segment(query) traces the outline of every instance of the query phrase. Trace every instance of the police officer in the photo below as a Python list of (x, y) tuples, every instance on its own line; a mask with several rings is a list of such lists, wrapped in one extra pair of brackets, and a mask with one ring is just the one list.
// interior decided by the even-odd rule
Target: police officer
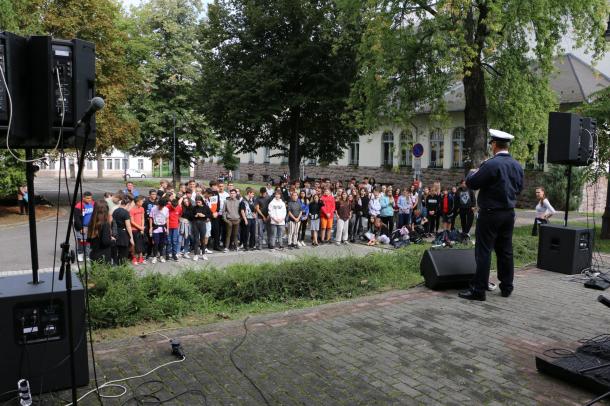
[(516, 197), (522, 190), (524, 173), (522, 167), (508, 152), (509, 143), (515, 137), (510, 134), (498, 130), (490, 129), (491, 138), (490, 142), (494, 156), (483, 163), (478, 170), (471, 171), (466, 180), (466, 184), (470, 189), (479, 190), (478, 200), (479, 214), (476, 226), (476, 243), (475, 247), (476, 273), (469, 289), (459, 293), (459, 297), (470, 300), (484, 301), (489, 284), (489, 279), (491, 260), (491, 250), (495, 250), (497, 261), (498, 278), (500, 282), (499, 286), (503, 297), (509, 297), (513, 290), (513, 279), (514, 273), (512, 239), (515, 217), (514, 209), (516, 205)]

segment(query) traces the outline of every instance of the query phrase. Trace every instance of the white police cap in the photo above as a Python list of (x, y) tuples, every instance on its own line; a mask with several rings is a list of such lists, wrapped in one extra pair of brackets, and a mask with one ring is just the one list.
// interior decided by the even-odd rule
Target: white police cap
[(498, 140), (499, 141), (512, 141), (514, 138), (514, 136), (506, 132), (494, 129), (489, 129), (489, 134), (490, 132), (491, 136), (490, 142)]

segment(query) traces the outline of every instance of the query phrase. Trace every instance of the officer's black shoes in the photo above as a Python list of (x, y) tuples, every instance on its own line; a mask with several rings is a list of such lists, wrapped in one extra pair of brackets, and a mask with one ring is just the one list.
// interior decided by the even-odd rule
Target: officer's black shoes
[(472, 289), (467, 289), (469, 290), (462, 291), (457, 294), (461, 298), (469, 300), (485, 301), (486, 300), (486, 296), (485, 292), (479, 292), (475, 291)]
[(508, 290), (508, 289), (504, 290), (501, 290), (501, 296), (506, 298), (510, 296), (512, 292), (512, 289)]

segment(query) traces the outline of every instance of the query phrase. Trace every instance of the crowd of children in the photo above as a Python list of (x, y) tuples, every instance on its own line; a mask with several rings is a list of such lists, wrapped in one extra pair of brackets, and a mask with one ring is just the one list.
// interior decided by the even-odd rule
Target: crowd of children
[(328, 179), (290, 183), (284, 179), (276, 187), (270, 183), (256, 191), (249, 187), (242, 191), (231, 183), (212, 181), (206, 186), (193, 180), (180, 185), (175, 189), (166, 181), (161, 181), (159, 188), (150, 189), (147, 197), (140, 195), (131, 182), (127, 182), (125, 189), (113, 194), (107, 193), (104, 199), (94, 203), (90, 193), (86, 192), (82, 201), (77, 206), (75, 226), (80, 242), (79, 260), (84, 256), (107, 263), (121, 264), (131, 260), (133, 265), (183, 259), (208, 260), (208, 255), (215, 251), (226, 252), (230, 250), (297, 249), (306, 245), (364, 243), (371, 245), (390, 244), (397, 246), (455, 230), (456, 219), (460, 218), (460, 234), (467, 235), (472, 225), (476, 206), (475, 194), (463, 182), (453, 187), (441, 187), (439, 181), (423, 188), (418, 180), (403, 189), (389, 185), (377, 185), (374, 180), (365, 177), (362, 181), (332, 182)]

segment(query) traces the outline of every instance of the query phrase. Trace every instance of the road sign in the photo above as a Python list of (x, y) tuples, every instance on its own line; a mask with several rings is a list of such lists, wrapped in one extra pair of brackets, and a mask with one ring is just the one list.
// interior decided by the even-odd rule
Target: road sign
[(419, 158), (421, 158), (422, 157), (424, 152), (424, 148), (422, 144), (418, 143), (413, 146), (413, 150), (412, 152), (414, 157)]

